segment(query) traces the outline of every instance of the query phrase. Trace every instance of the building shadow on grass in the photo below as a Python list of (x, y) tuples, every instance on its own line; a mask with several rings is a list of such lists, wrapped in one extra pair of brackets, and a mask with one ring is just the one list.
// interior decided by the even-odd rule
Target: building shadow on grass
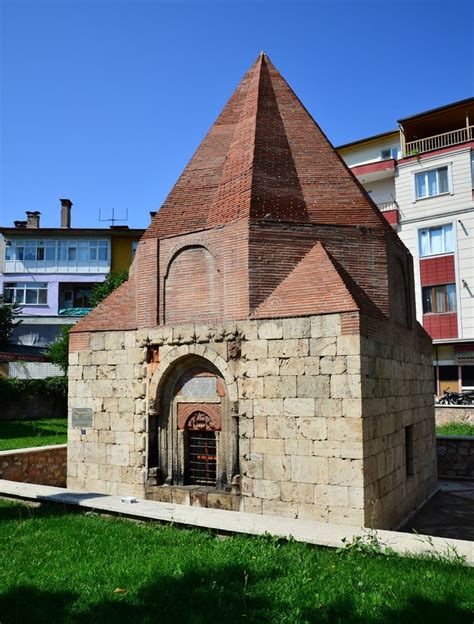
[[(29, 421), (5, 421), (1, 422), (1, 438), (5, 440), (25, 438), (31, 439), (36, 438), (60, 436), (66, 433), (66, 426), (64, 431), (58, 431), (58, 429), (45, 424), (39, 419), (33, 422)], [(11, 449), (15, 451), (19, 449)]]
[[(68, 515), (84, 514), (84, 509), (58, 500), (54, 502), (32, 501), (28, 502), (22, 499), (19, 503), (15, 498), (7, 496), (1, 496), (0, 499), (8, 501), (9, 505), (0, 507), (0, 523), (10, 521), (18, 521), (31, 519), (52, 518)], [(93, 497), (106, 496), (101, 494), (84, 494), (82, 498), (85, 499)], [(0, 613), (0, 624), (3, 624)], [(50, 497), (54, 501), (54, 495)]]
[[(461, 609), (455, 594), (438, 601), (427, 600), (413, 587), (411, 596), (402, 598), (396, 608), (378, 608), (375, 615), (360, 615), (361, 602), (356, 595), (350, 596), (342, 585), (328, 602), (299, 591), (299, 595), (305, 597), (302, 605), (294, 598), (298, 591), (282, 590), (278, 583), (279, 577), (287, 575), (281, 567), (269, 565), (261, 573), (253, 571), (249, 576), (243, 565), (226, 564), (217, 566), (214, 562), (207, 562), (204, 557), (190, 570), (177, 568), (172, 574), (158, 571), (153, 583), (142, 586), (137, 578), (137, 588), (125, 587), (123, 593), (113, 591), (117, 588), (112, 585), (94, 601), (94, 588), (50, 591), (32, 584), (12, 586), (0, 593), (0, 624), (7, 624), (119, 624), (123, 623), (140, 624), (154, 623), (163, 624), (223, 624), (246, 623), (258, 624), (284, 622), (288, 624), (447, 624), (472, 624), (474, 613)], [(73, 508), (56, 504), (33, 508), (18, 504), (0, 508), (0, 520), (23, 520), (56, 517), (78, 513)], [(45, 571), (44, 587), (49, 582)], [(0, 589), (2, 584), (0, 569)]]
[[(154, 623), (165, 624), (221, 624), (248, 623), (257, 624), (283, 622), (294, 624), (306, 623), (329, 624), (442, 624), (449, 622), (460, 624), (472, 624), (472, 613), (456, 608), (454, 597), (443, 603), (433, 602), (418, 596), (414, 596), (398, 608), (382, 610), (377, 616), (358, 615), (355, 603), (352, 599), (344, 598), (332, 603), (301, 609), (289, 604), (281, 596), (261, 597), (248, 595), (242, 582), (239, 590), (233, 582), (226, 590), (224, 581), (227, 577), (244, 580), (244, 570), (231, 566), (204, 574), (186, 574), (180, 578), (163, 577), (137, 594), (111, 594), (111, 598), (91, 606), (81, 606), (81, 594), (69, 592), (48, 592), (29, 586), (20, 586), (0, 595), (0, 615), (2, 624), (67, 624), (119, 624), (123, 623), (138, 624)], [(214, 585), (216, 576), (221, 580), (219, 586)]]

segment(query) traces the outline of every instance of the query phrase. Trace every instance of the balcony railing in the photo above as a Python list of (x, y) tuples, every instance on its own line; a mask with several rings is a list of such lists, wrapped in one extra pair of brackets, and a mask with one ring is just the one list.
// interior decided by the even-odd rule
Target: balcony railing
[(392, 210), (398, 209), (398, 205), (396, 201), (394, 200), (392, 200), (394, 201), (377, 203), (377, 206), (381, 212), (384, 212)]
[(455, 145), (469, 141), (474, 140), (474, 124), (460, 129), (405, 143), (405, 156), (411, 156)]

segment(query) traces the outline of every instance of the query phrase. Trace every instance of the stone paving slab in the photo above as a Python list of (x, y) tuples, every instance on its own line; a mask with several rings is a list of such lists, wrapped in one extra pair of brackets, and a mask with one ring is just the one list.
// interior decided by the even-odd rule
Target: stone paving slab
[(403, 531), (415, 531), (422, 534), (440, 537), (459, 539), (474, 541), (474, 480), (439, 480), (440, 488), (421, 509), (412, 516), (403, 528)]
[[(266, 533), (283, 538), (293, 537), (296, 541), (329, 547), (342, 547), (344, 538), (350, 542), (354, 537), (367, 535), (367, 530), (360, 527), (339, 525), (309, 520), (298, 520), (265, 515), (186, 506), (137, 499), (137, 503), (123, 503), (122, 497), (88, 492), (80, 492), (54, 487), (0, 480), (0, 496), (11, 497), (44, 502), (70, 504), (91, 510), (141, 519), (146, 519), (211, 529), (220, 531), (253, 535), (262, 535)], [(436, 537), (430, 537), (392, 531), (379, 530), (376, 535), (382, 545), (402, 555), (442, 554), (451, 552), (454, 548), (459, 555), (464, 556), (467, 564), (474, 567), (474, 542)]]

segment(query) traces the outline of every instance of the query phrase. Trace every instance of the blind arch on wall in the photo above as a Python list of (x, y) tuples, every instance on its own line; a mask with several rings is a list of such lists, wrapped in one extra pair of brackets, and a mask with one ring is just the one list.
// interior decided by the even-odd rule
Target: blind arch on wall
[(164, 281), (164, 323), (169, 324), (177, 324), (192, 321), (199, 321), (206, 322), (219, 317), (221, 312), (220, 297), (220, 278), (216, 260), (210, 251), (205, 246), (188, 246), (178, 251), (170, 261)]

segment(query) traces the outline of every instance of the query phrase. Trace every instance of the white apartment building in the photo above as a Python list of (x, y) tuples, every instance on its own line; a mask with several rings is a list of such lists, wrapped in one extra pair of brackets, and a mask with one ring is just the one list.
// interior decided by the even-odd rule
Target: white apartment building
[(435, 390), (438, 395), (445, 389), (460, 391), (474, 388), (474, 97), (399, 120), (399, 129), (340, 146), (339, 152), (413, 255), (414, 263), (417, 317), (433, 339), (433, 354)]

